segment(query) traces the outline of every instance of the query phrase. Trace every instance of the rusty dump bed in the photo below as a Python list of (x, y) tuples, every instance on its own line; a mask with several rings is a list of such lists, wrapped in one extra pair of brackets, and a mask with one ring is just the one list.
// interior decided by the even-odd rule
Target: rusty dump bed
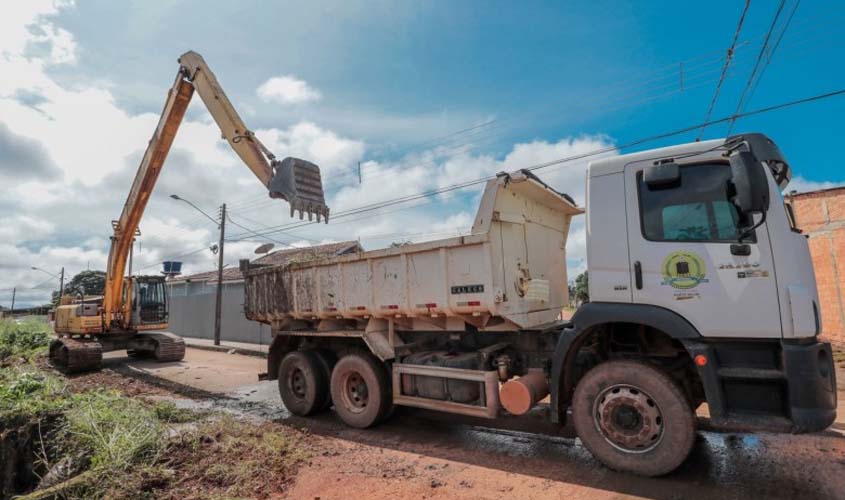
[(516, 330), (533, 327), (557, 319), (568, 298), (565, 245), (571, 217), (583, 213), (570, 198), (555, 191), (528, 172), (519, 171), (488, 181), (470, 235), (272, 267), (249, 268), (246, 272), (245, 310), (247, 318), (271, 324), (275, 329), (308, 328), (331, 329), (350, 324), (349, 320), (396, 319), (398, 328), (408, 330), (464, 330), (466, 322), (485, 330)]

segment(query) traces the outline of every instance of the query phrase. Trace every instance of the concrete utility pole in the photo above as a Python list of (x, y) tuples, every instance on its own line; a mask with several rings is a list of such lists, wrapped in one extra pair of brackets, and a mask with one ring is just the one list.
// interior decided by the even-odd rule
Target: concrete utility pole
[(223, 292), (223, 273), (224, 251), (225, 226), (226, 216), (226, 203), (221, 205), (220, 220), (220, 232), (218, 248), (218, 274), (216, 296), (215, 318), (214, 337), (214, 345), (220, 345), (221, 337), (222, 294)]
[(63, 267), (61, 268), (60, 279), (60, 284), (58, 298), (59, 296), (59, 305), (61, 305), (61, 300), (63, 296), (64, 277), (65, 273), (65, 268)]
[(13, 291), (11, 303), (10, 315), (13, 317), (14, 315), (14, 310), (16, 294), (16, 287), (13, 287)]

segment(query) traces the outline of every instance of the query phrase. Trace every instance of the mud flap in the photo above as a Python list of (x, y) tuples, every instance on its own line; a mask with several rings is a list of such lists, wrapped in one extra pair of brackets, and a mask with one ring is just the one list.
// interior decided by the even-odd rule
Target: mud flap
[(328, 223), (329, 209), (325, 203), (325, 197), (319, 167), (312, 163), (298, 158), (288, 157), (281, 161), (273, 160), (272, 165), (274, 174), (268, 186), (270, 198), (281, 198), (289, 202), (292, 216), (298, 209), (301, 220), (307, 212), (309, 221), (315, 216), (319, 223), (322, 217)]

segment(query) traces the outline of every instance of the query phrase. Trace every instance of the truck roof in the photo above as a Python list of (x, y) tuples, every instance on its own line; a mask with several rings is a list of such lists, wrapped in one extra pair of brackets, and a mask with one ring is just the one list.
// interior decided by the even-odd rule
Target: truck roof
[(631, 162), (644, 160), (652, 158), (657, 159), (704, 152), (720, 146), (725, 143), (725, 138), (690, 143), (648, 150), (605, 158), (590, 162), (588, 168), (588, 175), (592, 177), (622, 172), (625, 166)]

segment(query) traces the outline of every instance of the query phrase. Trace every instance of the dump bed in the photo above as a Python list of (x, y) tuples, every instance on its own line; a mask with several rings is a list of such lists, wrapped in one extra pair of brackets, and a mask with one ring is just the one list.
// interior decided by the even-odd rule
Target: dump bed
[(251, 267), (245, 270), (245, 311), (247, 318), (271, 324), (277, 329), (287, 328), (294, 323), (329, 328), (352, 324), (360, 325), (371, 319), (394, 319), (399, 330), (466, 330), (466, 323), (485, 330), (515, 330), (533, 327), (557, 319), (568, 298), (565, 245), (571, 217), (584, 212), (567, 196), (559, 193), (528, 172), (519, 171), (488, 181), (470, 235), (270, 267)]

